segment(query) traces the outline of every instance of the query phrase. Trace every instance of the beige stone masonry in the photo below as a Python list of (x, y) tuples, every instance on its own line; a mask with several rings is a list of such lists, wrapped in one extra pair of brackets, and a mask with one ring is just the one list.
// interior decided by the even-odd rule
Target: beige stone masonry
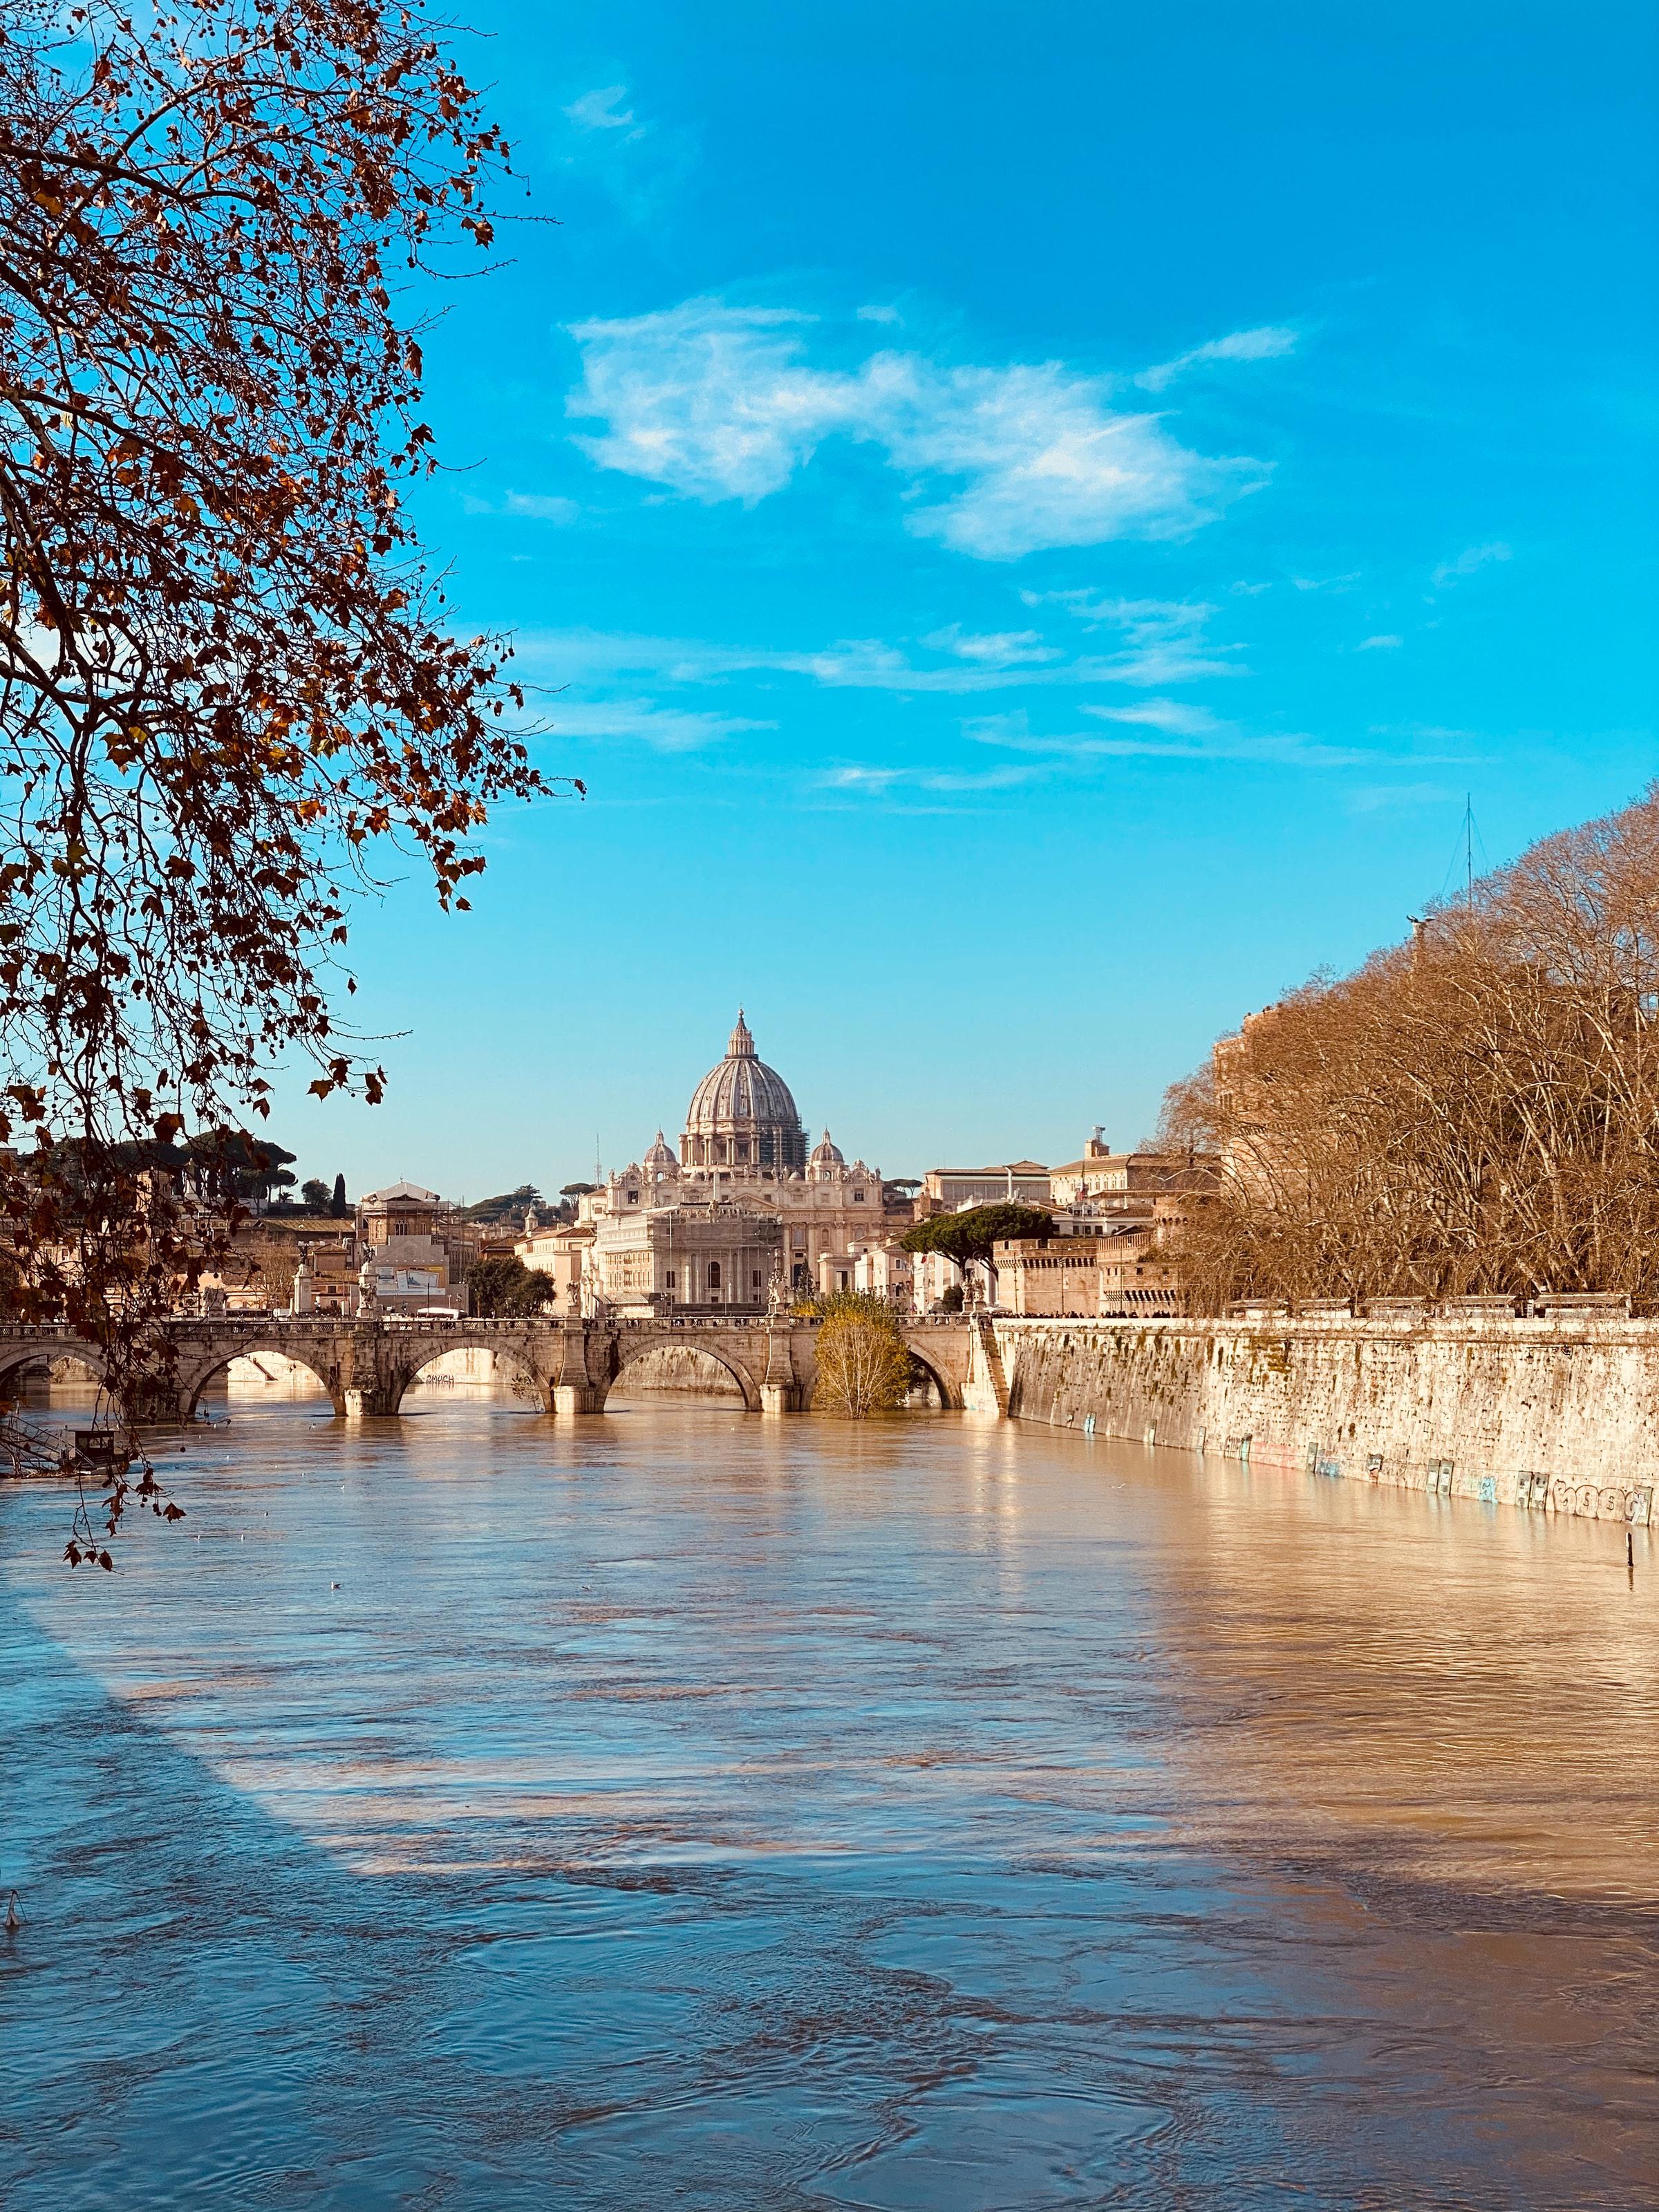
[(1096, 1433), (1250, 1460), (1253, 1463), (1648, 1525), (1659, 1480), (1659, 1321), (1575, 1314), (1522, 1320), (1506, 1314), (1398, 1315), (1360, 1320), (1340, 1312), (1221, 1321), (1064, 1322), (998, 1319), (996, 1328), (1013, 1416), (1080, 1428), (1091, 1419)]

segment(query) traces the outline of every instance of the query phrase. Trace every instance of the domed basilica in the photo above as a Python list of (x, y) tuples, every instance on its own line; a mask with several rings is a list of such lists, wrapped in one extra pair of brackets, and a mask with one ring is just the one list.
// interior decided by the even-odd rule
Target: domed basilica
[(750, 1167), (787, 1175), (807, 1166), (805, 1137), (791, 1091), (780, 1074), (759, 1059), (741, 1009), (724, 1059), (702, 1079), (691, 1097), (678, 1157), (683, 1168)]
[(618, 1305), (764, 1307), (775, 1276), (795, 1290), (847, 1288), (855, 1249), (879, 1240), (883, 1228), (883, 1188), (880, 1170), (846, 1160), (826, 1131), (811, 1152), (793, 1095), (781, 1074), (761, 1060), (741, 1010), (723, 1059), (696, 1085), (676, 1155), (660, 1129), (646, 1153), (581, 1200), (579, 1230), (591, 1223), (592, 1266), (583, 1271), (590, 1288)]

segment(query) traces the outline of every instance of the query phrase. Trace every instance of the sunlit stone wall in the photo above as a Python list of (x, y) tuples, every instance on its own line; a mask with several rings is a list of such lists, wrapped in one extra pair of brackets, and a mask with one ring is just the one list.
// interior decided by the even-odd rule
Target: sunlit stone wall
[(1081, 1428), (1091, 1419), (1097, 1433), (1290, 1468), (1648, 1525), (1659, 1480), (1659, 1321), (1572, 1318), (1528, 1320), (1489, 1317), (1407, 1322), (1328, 1317), (1216, 1322), (998, 1321), (997, 1332), (1013, 1416)]
[(742, 1392), (732, 1375), (714, 1358), (690, 1346), (661, 1346), (640, 1355), (627, 1364), (612, 1389), (616, 1397), (662, 1394), (702, 1397), (731, 1397), (741, 1402)]

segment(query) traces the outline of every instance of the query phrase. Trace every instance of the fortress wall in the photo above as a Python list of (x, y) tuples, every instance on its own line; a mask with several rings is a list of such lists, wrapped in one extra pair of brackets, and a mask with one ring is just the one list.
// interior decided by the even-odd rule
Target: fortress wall
[(1659, 1321), (1430, 1319), (1405, 1322), (1321, 1317), (1297, 1321), (1158, 1322), (998, 1321), (996, 1327), (1012, 1416), (1079, 1428), (1092, 1416), (1096, 1433), (1183, 1449), (1248, 1456), (1251, 1462), (1601, 1517), (1659, 1524)]

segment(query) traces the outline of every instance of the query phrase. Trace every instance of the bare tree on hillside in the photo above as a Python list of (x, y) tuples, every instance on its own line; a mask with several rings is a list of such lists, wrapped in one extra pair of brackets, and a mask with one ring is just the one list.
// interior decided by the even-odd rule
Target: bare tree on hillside
[(1659, 792), (1619, 813), (1549, 838), (1427, 918), (1410, 945), (1378, 952), (1352, 976), (1316, 980), (1251, 1019), (1166, 1101), (1165, 1139), (1213, 1146), (1225, 1164), (1221, 1194), (1189, 1224), (1185, 1251), (1194, 1300), (1212, 1309), (1245, 1294), (1284, 1297), (1615, 1289), (1648, 1298), (1659, 1294)]

